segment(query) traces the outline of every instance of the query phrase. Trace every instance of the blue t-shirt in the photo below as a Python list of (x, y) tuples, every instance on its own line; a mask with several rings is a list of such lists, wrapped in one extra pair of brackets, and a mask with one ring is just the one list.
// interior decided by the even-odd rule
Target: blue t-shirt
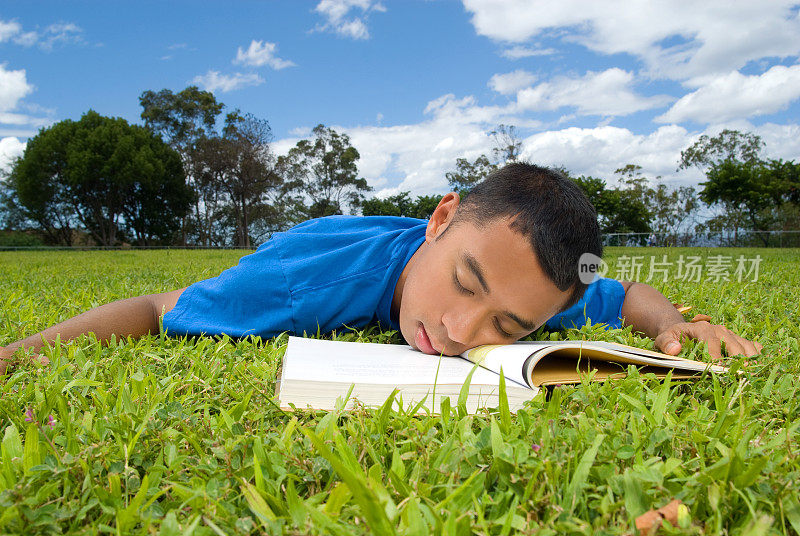
[[(297, 334), (327, 332), (344, 327), (360, 328), (377, 321), (383, 326), (399, 330), (396, 319), (391, 318), (390, 310), (395, 287), (403, 269), (425, 239), (426, 221), (412, 218), (374, 216), (368, 217), (332, 216), (306, 221), (283, 233), (276, 233), (253, 253), (240, 259), (239, 263), (215, 277), (191, 285), (181, 295), (175, 307), (163, 316), (163, 327), (168, 335), (228, 335), (235, 338), (256, 335), (266, 338), (285, 332)], [(605, 322), (614, 327), (620, 327), (619, 314), (624, 294), (621, 284), (611, 279), (604, 279), (590, 285), (582, 300), (570, 309), (548, 321), (548, 327), (558, 328), (584, 325), (584, 312), (595, 323)]]

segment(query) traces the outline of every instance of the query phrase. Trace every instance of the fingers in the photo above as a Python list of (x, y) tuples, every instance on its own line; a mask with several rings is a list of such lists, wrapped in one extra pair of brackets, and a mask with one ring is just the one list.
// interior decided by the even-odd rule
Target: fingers
[(708, 352), (714, 361), (722, 359), (722, 339), (719, 337), (712, 334), (712, 335), (705, 337), (696, 337), (703, 340), (707, 343)]
[(681, 351), (682, 347), (680, 340), (681, 330), (670, 329), (658, 335), (654, 341), (657, 348), (663, 352), (670, 355), (676, 355)]
[(680, 347), (674, 352), (674, 344), (679, 343), (683, 337), (690, 337), (706, 343), (709, 353), (713, 360), (720, 360), (724, 354), (731, 356), (741, 355), (746, 357), (750, 357), (760, 354), (763, 347), (760, 343), (749, 340), (736, 334), (724, 326), (711, 324), (706, 319), (707, 315), (696, 315), (691, 322), (678, 323), (659, 335), (655, 341), (657, 346), (665, 353), (675, 355), (680, 351)]
[(745, 355), (745, 350), (742, 344), (735, 338), (726, 334), (721, 337), (721, 341), (725, 348), (725, 352), (728, 356)]
[[(16, 364), (22, 361), (18, 358), (14, 358), (14, 352), (10, 352), (5, 348), (0, 348), (0, 375), (3, 375), (11, 370)], [(28, 359), (33, 362), (43, 366), (50, 365), (50, 359), (41, 354), (31, 354), (27, 357), (22, 359)]]

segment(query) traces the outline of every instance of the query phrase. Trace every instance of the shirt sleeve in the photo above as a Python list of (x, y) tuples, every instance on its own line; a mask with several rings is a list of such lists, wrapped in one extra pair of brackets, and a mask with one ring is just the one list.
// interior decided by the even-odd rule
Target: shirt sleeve
[(621, 283), (615, 279), (601, 278), (589, 284), (582, 298), (575, 304), (565, 311), (549, 319), (545, 324), (548, 329), (555, 329), (580, 328), (590, 320), (592, 324), (606, 324), (606, 329), (621, 328), (621, 309), (625, 296), (625, 290)]
[(281, 253), (282, 236), (276, 234), (273, 238), (261, 246), (256, 252), (241, 258), (238, 264), (224, 271), (218, 276), (192, 284), (181, 295), (175, 307), (163, 316), (163, 327), (167, 335), (226, 335), (237, 338), (252, 335), (270, 337), (293, 329), (291, 298), (282, 266)]

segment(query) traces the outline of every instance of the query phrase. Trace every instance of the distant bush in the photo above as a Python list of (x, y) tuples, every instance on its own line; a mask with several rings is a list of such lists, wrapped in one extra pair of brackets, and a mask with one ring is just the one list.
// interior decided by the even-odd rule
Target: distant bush
[(45, 244), (38, 235), (28, 232), (16, 231), (0, 231), (0, 248), (7, 247), (33, 247), (42, 246)]

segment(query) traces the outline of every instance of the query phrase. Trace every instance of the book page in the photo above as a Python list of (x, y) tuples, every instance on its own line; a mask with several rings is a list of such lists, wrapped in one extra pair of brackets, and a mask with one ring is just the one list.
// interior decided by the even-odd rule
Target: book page
[[(466, 377), (473, 368), (473, 364), (459, 357), (441, 357), (424, 354), (405, 345), (366, 343), (355, 343), (290, 337), (283, 363), (282, 380), (291, 380), (398, 385), (414, 385), (453, 384), (462, 385)], [(499, 375), (479, 367), (472, 376), (471, 384), (499, 385)]]
[(466, 351), (462, 356), (466, 359), (500, 375), (501, 366), (504, 376), (508, 379), (518, 383), (532, 387), (527, 380), (524, 373), (524, 364), (535, 349), (515, 343), (508, 345), (484, 345)]
[(599, 341), (564, 341), (545, 343), (530, 341), (526, 341), (518, 344), (527, 346), (532, 349), (532, 356), (526, 367), (530, 370), (535, 367), (539, 360), (545, 356), (556, 355), (570, 357), (576, 360), (581, 358), (637, 365), (650, 365), (659, 367), (698, 371), (709, 369), (713, 372), (721, 373), (726, 371), (725, 367), (709, 363), (690, 360), (647, 350), (640, 350), (629, 346)]
[[(519, 341), (509, 345), (486, 345), (471, 349), (462, 354), (463, 357), (499, 374), (501, 365), (505, 377), (534, 388), (542, 383), (541, 378), (534, 379), (537, 374), (536, 365), (544, 359), (559, 358), (548, 365), (548, 371), (543, 376), (552, 376), (566, 379), (579, 377), (577, 370), (579, 360), (586, 362), (594, 360), (598, 367), (609, 373), (616, 368), (600, 365), (604, 362), (623, 364), (622, 371), (629, 364), (640, 366), (653, 366), (677, 370), (702, 371), (708, 369), (713, 372), (726, 372), (725, 367), (695, 361), (619, 344), (600, 341)], [(557, 362), (559, 371), (552, 370)]]

